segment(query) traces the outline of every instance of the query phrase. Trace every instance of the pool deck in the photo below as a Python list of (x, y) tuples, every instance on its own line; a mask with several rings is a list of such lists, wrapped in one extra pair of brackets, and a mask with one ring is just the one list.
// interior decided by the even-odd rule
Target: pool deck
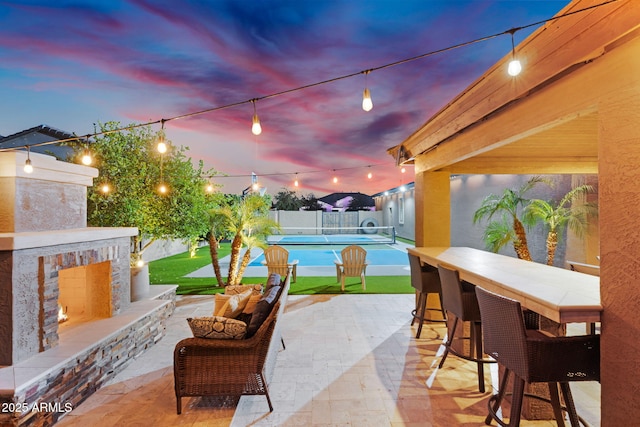
[[(405, 265), (369, 265), (367, 268), (367, 275), (372, 276), (408, 276), (410, 272), (407, 257), (407, 261)], [(335, 265), (319, 266), (306, 266), (299, 264), (297, 268), (297, 275), (302, 276), (335, 276), (336, 272)], [(267, 268), (263, 266), (248, 266), (244, 274), (245, 277), (266, 277), (267, 273)], [(193, 278), (214, 277), (214, 274), (212, 265), (208, 265), (189, 274), (185, 277)], [(229, 256), (220, 259), (220, 264), (223, 276), (227, 274), (229, 262)], [(398, 242), (389, 246), (394, 249), (405, 252), (410, 245), (402, 242)], [(262, 254), (262, 250), (255, 248), (252, 252), (254, 259), (258, 257)]]

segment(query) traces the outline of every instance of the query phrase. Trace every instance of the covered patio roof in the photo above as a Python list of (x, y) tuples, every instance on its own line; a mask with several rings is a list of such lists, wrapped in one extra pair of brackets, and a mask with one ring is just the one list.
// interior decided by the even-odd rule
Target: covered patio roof
[[(452, 173), (598, 173), (598, 141), (597, 106), (580, 98), (592, 96), (586, 90), (578, 91), (574, 100), (559, 100), (556, 106), (546, 105), (522, 105), (533, 95), (546, 91), (553, 83), (581, 70), (585, 66), (599, 60), (638, 33), (638, 5), (627, 1), (618, 1), (596, 7), (602, 1), (592, 0), (575, 0), (557, 14), (557, 19), (549, 21), (517, 46), (516, 55), (524, 65), (520, 76), (512, 77), (506, 73), (507, 65), (511, 58), (511, 51), (400, 144), (387, 150), (390, 155), (402, 162), (414, 163), (418, 156), (423, 156), (417, 166), (424, 171), (448, 171)], [(557, 108), (559, 104), (566, 104), (560, 112)], [(492, 122), (490, 127), (485, 125), (488, 120)]]

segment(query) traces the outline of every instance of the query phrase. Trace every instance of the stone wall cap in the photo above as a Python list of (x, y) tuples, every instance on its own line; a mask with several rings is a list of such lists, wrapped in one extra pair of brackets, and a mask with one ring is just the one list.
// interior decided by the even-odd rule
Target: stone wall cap
[(0, 178), (9, 177), (16, 177), (74, 184), (78, 185), (93, 186), (93, 178), (98, 177), (98, 170), (92, 167), (58, 160), (52, 156), (31, 152), (29, 157), (33, 166), (33, 173), (28, 173), (24, 171), (24, 165), (27, 158), (27, 151), (12, 151), (10, 152), (0, 152)]
[(138, 229), (135, 227), (89, 227), (85, 228), (71, 229), (49, 231), (10, 233), (0, 233), (0, 250), (4, 251), (26, 249), (49, 246), (95, 241), (134, 236), (138, 234)]

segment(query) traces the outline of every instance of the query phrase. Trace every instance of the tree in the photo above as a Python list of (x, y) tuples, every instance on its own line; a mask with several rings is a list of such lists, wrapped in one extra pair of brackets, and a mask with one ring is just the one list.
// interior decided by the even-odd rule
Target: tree
[(491, 194), (484, 198), (480, 207), (474, 214), (473, 219), (474, 224), (484, 218), (490, 220), (497, 213), (502, 213), (501, 220), (489, 222), (485, 230), (484, 237), (485, 242), (490, 249), (496, 252), (511, 241), (518, 258), (531, 261), (531, 257), (528, 247), (525, 227), (518, 216), (518, 210), (527, 206), (530, 201), (523, 196), (538, 183), (547, 183), (549, 181), (537, 176), (531, 178), (518, 189), (505, 189), (501, 196)]
[[(92, 226), (123, 227), (137, 227), (139, 234), (133, 237), (132, 248), (132, 263), (140, 259), (145, 249), (156, 239), (180, 239), (191, 242), (206, 235), (208, 230), (207, 213), (215, 203), (218, 196), (206, 194), (204, 175), (213, 175), (213, 171), (203, 171), (202, 161), (196, 169), (185, 153), (187, 149), (183, 147), (174, 147), (161, 157), (155, 148), (158, 133), (153, 133), (149, 126), (141, 127), (129, 126), (125, 132), (117, 121), (99, 125), (102, 135), (96, 137), (90, 146), (99, 174), (93, 186), (88, 189), (88, 224)], [(161, 180), (168, 187), (167, 193), (161, 194), (157, 190)]]
[(568, 192), (556, 203), (538, 199), (531, 200), (528, 206), (525, 208), (524, 215), (534, 220), (541, 220), (548, 228), (548, 232), (546, 242), (547, 255), (546, 260), (547, 265), (553, 265), (559, 236), (565, 226), (567, 226), (575, 233), (577, 237), (583, 237), (588, 227), (588, 219), (593, 216), (597, 215), (597, 206), (589, 203), (574, 203), (593, 191), (593, 186), (585, 184), (574, 188)]
[[(223, 238), (231, 238), (231, 250), (229, 268), (226, 285), (236, 285), (240, 283), (245, 270), (251, 258), (251, 249), (258, 247), (266, 247), (266, 236), (272, 233), (274, 229), (279, 229), (278, 223), (270, 219), (268, 215), (270, 200), (257, 194), (247, 196), (243, 199), (228, 199), (228, 203), (210, 211), (210, 228), (209, 239), (212, 262), (219, 286), (225, 285), (222, 279), (216, 247)], [(246, 250), (241, 257), (242, 248), (246, 246)]]
[(353, 196), (347, 209), (349, 211), (370, 210), (372, 206), (371, 201), (369, 197), (361, 193), (357, 193), (353, 195)]
[(274, 197), (276, 201), (274, 205), (274, 209), (278, 210), (297, 211), (303, 206), (303, 202), (297, 195), (295, 191), (289, 190), (284, 188), (279, 192)]
[(323, 209), (318, 200), (313, 193), (309, 193), (308, 195), (304, 196), (303, 195), (301, 199), (302, 201), (302, 209), (310, 211), (321, 210)]

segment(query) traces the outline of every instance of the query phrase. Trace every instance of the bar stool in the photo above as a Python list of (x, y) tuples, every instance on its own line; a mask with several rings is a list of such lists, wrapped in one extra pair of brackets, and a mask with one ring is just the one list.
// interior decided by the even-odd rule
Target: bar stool
[[(425, 320), (424, 316), (427, 310), (436, 311), (441, 313), (444, 320), (426, 320), (434, 322), (446, 322), (446, 314), (442, 304), (441, 285), (439, 275), (436, 268), (428, 265), (422, 265), (418, 256), (408, 253), (411, 275), (411, 285), (415, 288), (418, 293), (418, 300), (416, 304), (416, 308), (412, 311), (412, 320), (411, 327), (417, 319), (419, 322), (416, 338), (420, 338), (422, 327)], [(427, 297), (429, 293), (434, 293), (438, 294), (440, 302), (440, 308), (431, 308), (427, 307)]]
[[(463, 359), (477, 363), (478, 379), (478, 386), (481, 393), (485, 393), (484, 374), (484, 363), (495, 363), (495, 360), (483, 358), (482, 330), (480, 313), (473, 284), (460, 280), (458, 271), (442, 265), (437, 266), (442, 287), (443, 305), (444, 309), (455, 316), (451, 330), (447, 334), (447, 340), (444, 344), (445, 351), (439, 365), (441, 369), (449, 352)], [(469, 355), (463, 354), (455, 350), (452, 345), (459, 321), (470, 321), (470, 336), (461, 339), (469, 339)]]
[[(569, 385), (569, 381), (600, 381), (600, 356), (599, 335), (550, 337), (536, 330), (527, 329), (521, 306), (519, 302), (476, 287), (476, 292), (482, 319), (485, 348), (488, 354), (497, 360), (505, 369), (498, 393), (490, 398), (488, 402), (489, 416), (484, 420), (488, 426), (494, 418), (501, 426), (519, 426), (521, 415), (523, 396), (531, 397), (551, 403), (558, 426), (564, 426), (563, 409), (568, 412), (571, 426), (579, 426), (579, 422)], [(497, 413), (503, 398), (510, 373), (515, 374), (509, 424), (498, 417)], [(524, 392), (525, 383), (544, 382), (548, 383), (551, 399), (547, 399)], [(559, 384), (567, 407), (561, 407), (558, 389)]]

